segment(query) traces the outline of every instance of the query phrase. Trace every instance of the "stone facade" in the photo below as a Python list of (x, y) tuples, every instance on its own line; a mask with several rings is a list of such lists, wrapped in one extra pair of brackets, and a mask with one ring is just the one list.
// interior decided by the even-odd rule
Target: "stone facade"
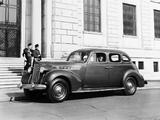
[[(41, 42), (42, 48), (41, 52), (45, 58), (49, 58), (60, 59), (67, 56), (70, 52), (76, 49), (81, 48), (89, 47), (108, 48), (119, 49), (124, 51), (128, 53), (136, 63), (137, 67), (140, 60), (144, 62), (144, 69), (140, 70), (146, 79), (153, 79), (160, 80), (160, 67), (158, 66), (158, 72), (153, 72), (153, 62), (158, 62), (158, 65), (160, 64), (160, 39), (154, 38), (154, 18), (153, 9), (160, 10), (160, 0), (134, 0), (136, 1), (130, 0), (101, 0), (101, 32), (94, 32), (84, 31), (84, 17), (83, 0), (42, 0), (42, 38)], [(136, 6), (136, 16), (137, 36), (131, 36), (123, 35), (123, 3), (134, 5)], [(26, 34), (25, 40), (21, 40), (26, 42), (30, 41), (30, 34), (34, 35), (34, 30), (32, 34), (29, 32), (30, 26), (30, 21), (32, 16), (31, 11), (33, 7), (31, 8), (27, 5), (32, 4), (30, 0), (26, 0), (26, 27), (25, 25), (26, 30), (25, 34)]]

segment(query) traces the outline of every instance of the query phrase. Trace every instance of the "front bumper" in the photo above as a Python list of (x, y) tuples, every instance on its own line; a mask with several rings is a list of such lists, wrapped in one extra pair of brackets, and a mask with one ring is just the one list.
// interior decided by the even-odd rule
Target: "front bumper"
[(25, 89), (36, 90), (45, 90), (47, 88), (46, 85), (42, 84), (24, 84), (20, 83), (17, 87), (21, 89)]

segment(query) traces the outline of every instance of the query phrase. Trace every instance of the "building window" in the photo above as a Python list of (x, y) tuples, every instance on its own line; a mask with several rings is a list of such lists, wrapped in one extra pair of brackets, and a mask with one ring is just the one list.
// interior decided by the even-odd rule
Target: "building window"
[(123, 3), (123, 34), (125, 35), (136, 36), (136, 6), (134, 5), (127, 4)]
[(139, 61), (138, 64), (138, 68), (141, 70), (145, 69), (144, 68), (144, 62), (143, 61)]
[(158, 72), (159, 71), (158, 66), (159, 68), (158, 63), (159, 62), (153, 62), (153, 64), (154, 72)]
[(84, 0), (84, 30), (89, 31), (97, 32), (101, 32), (101, 17), (100, 4), (100, 0)]
[(154, 10), (154, 26), (155, 34), (155, 38), (160, 38), (160, 11), (156, 10)]

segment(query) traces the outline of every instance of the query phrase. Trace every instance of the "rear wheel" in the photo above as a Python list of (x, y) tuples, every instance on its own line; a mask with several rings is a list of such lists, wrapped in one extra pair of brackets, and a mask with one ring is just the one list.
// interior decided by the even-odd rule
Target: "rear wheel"
[(137, 85), (135, 79), (131, 77), (127, 77), (127, 78), (124, 83), (124, 89), (125, 87), (124, 92), (126, 95), (134, 95), (137, 89)]
[(48, 89), (48, 93), (49, 99), (53, 102), (63, 102), (67, 97), (69, 93), (69, 88), (68, 83), (64, 80), (60, 78), (58, 78), (55, 80), (56, 82), (53, 81), (51, 85), (50, 85)]

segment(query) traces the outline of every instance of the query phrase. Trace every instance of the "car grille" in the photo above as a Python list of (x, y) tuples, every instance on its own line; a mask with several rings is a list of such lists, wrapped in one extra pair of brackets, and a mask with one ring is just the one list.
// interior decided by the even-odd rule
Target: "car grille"
[(39, 63), (35, 63), (34, 65), (32, 77), (32, 81), (34, 84), (38, 84), (38, 82), (40, 74), (40, 64)]

